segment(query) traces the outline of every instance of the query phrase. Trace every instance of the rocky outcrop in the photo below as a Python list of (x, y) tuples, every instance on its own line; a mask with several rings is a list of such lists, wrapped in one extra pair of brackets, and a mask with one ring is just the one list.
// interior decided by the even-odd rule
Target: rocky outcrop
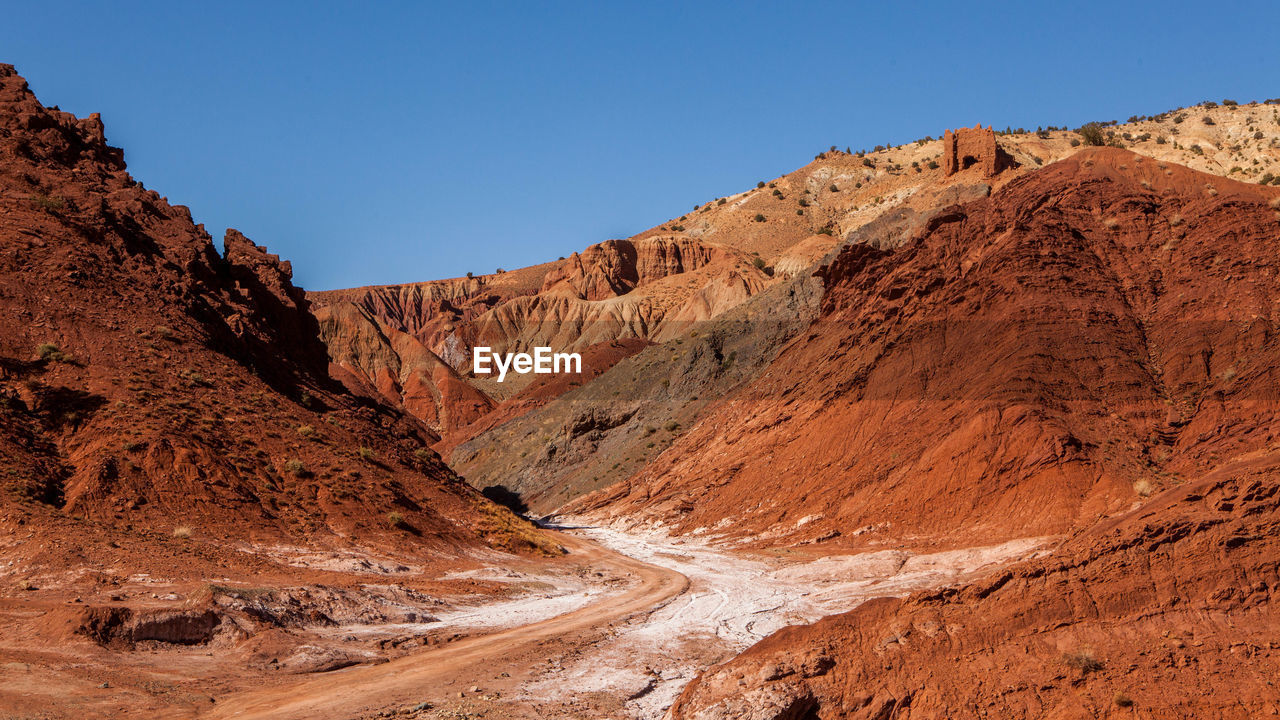
[(1203, 479), (1175, 488), (1066, 541), (1048, 557), (1015, 565), (984, 580), (900, 599), (884, 598), (811, 625), (781, 630), (728, 663), (715, 667), (686, 687), (668, 716), (675, 720), (830, 718), (855, 719), (925, 717), (977, 718), (1194, 717), (1247, 718), (1274, 715), (1280, 708), (1280, 692), (1264, 669), (1276, 665), (1280, 652), (1273, 639), (1280, 626), (1275, 607), (1280, 591), (1280, 491), (1276, 455), (1229, 465)]
[(626, 294), (638, 286), (648, 284), (669, 276), (689, 272), (717, 260), (729, 259), (732, 254), (723, 249), (703, 244), (686, 237), (674, 236), (653, 236), (635, 240), (611, 240), (589, 247), (581, 253), (575, 253), (546, 274), (540, 294), (565, 294), (582, 300), (601, 300)]

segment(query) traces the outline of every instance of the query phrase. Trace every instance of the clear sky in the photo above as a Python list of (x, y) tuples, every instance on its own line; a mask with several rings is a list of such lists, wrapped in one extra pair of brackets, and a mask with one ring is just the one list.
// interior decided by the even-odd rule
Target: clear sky
[(123, 147), (134, 176), (193, 213), (217, 239), (229, 225), (293, 262), (297, 282), (310, 290), (423, 280), (544, 262), (611, 237), (626, 237), (708, 201), (797, 168), (829, 145), (857, 148), (904, 142), (979, 122), (1005, 126), (1071, 125), (1157, 112), (1206, 100), (1280, 98), (1280, 2), (1019, 3), (687, 2), (265, 2), (10, 3), (0, 24), (0, 62), (15, 63), (44, 103), (77, 113), (102, 112), (111, 144)]

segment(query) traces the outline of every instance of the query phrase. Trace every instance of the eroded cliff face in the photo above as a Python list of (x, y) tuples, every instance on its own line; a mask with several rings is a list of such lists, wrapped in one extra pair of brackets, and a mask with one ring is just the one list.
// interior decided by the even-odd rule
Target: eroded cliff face
[[(331, 360), (345, 372), (344, 377), (377, 389), (382, 396), (403, 406), (445, 436), (473, 424), (497, 403), (523, 390), (535, 377), (509, 376), (505, 384), (471, 374), (472, 348), (483, 346), (498, 352), (528, 352), (541, 345), (562, 352), (580, 352), (601, 344), (659, 341), (678, 336), (748, 299), (772, 282), (768, 271), (744, 252), (675, 235), (637, 240), (609, 240), (547, 266), (477, 278), (416, 285), (314, 294)], [(399, 369), (415, 363), (397, 352), (397, 347), (442, 366), (416, 376), (414, 392), (405, 387), (410, 378)], [(380, 334), (406, 336), (398, 343), (382, 342), (378, 351), (352, 352), (351, 339)]]
[[(5, 520), (55, 531), (64, 522), (91, 521), (101, 527), (168, 532), (177, 526), (231, 538), (279, 538), (341, 545), (355, 531), (377, 542), (414, 545), (427, 552), (450, 553), (482, 542), (497, 510), (454, 475), (427, 447), (436, 439), (419, 422), (387, 404), (354, 397), (328, 375), (327, 351), (304, 293), (292, 284), (290, 266), (232, 229), (221, 254), (184, 207), (172, 205), (128, 176), (120, 151), (107, 145), (98, 116), (82, 119), (41, 105), (11, 66), (0, 66), (0, 392), (7, 398), (0, 413), (1, 445), (14, 469), (4, 482)], [(417, 541), (382, 520), (391, 507), (401, 508), (404, 523), (422, 533)]]

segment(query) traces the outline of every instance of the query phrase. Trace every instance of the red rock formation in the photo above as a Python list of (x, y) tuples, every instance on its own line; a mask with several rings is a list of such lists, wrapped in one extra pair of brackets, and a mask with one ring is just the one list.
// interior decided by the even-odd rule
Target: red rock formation
[(736, 719), (952, 717), (1052, 718), (1137, 717), (1178, 719), (1191, 717), (1246, 718), (1270, 716), (1280, 710), (1280, 691), (1271, 679), (1280, 663), (1280, 651), (1273, 639), (1280, 628), (1275, 602), (1280, 593), (1280, 467), (1275, 455), (1234, 463), (1069, 539), (1049, 557), (1020, 564), (973, 584), (918, 594), (906, 599), (882, 598), (812, 625), (782, 630), (688, 685), (670, 713), (674, 719), (723, 720)]
[[(10, 65), (0, 65), (0, 396), (0, 450), (15, 472), (0, 483), (0, 518), (52, 531), (72, 517), (93, 521), (93, 528), (156, 529), (165, 535), (177, 524), (230, 538), (269, 537), (337, 544), (358, 527), (371, 542), (405, 543), (411, 537), (382, 520), (390, 507), (399, 508), (408, 524), (422, 533), (410, 545), (440, 553), (475, 544), (493, 506), (464, 485), (427, 447), (436, 438), (413, 419), (386, 404), (355, 398), (327, 374), (326, 350), (302, 292), (292, 284), (290, 267), (234, 231), (228, 231), (223, 255), (183, 206), (173, 206), (129, 177), (119, 150), (107, 146), (98, 116), (83, 120), (42, 106)], [(377, 465), (360, 457), (360, 447), (369, 448)]]
[[(687, 237), (669, 235), (602, 242), (555, 264), (477, 278), (310, 294), (323, 320), (322, 333), (329, 345), (330, 358), (355, 385), (366, 385), (393, 402), (398, 396), (410, 412), (444, 434), (478, 420), (491, 406), (470, 374), (471, 348), (484, 345), (500, 352), (527, 351), (538, 345), (562, 351), (580, 351), (617, 341), (639, 348), (647, 341), (671, 338), (749, 298), (766, 285), (770, 277), (745, 254), (723, 246), (704, 244)], [(421, 346), (418, 350), (444, 362), (453, 371), (433, 370), (450, 389), (417, 383), (419, 401), (410, 400), (401, 360), (388, 354), (394, 344), (381, 342), (381, 350), (356, 347), (397, 332), (409, 335)], [(482, 386), (497, 398), (505, 391), (518, 392), (531, 378), (512, 378), (504, 387)], [(571, 384), (540, 382), (539, 398), (553, 389), (567, 390)], [(447, 409), (439, 403), (446, 394), (458, 398), (456, 407)], [(513, 407), (533, 408), (538, 404), (507, 405), (503, 416), (509, 418)]]
[(540, 293), (545, 294), (566, 293), (579, 299), (597, 300), (624, 295), (638, 286), (648, 284), (669, 276), (689, 272), (716, 260), (729, 259), (732, 254), (723, 249), (705, 245), (686, 237), (657, 236), (634, 240), (611, 240), (589, 247), (580, 254), (575, 253), (546, 274)]
[(980, 124), (972, 128), (962, 128), (954, 131), (947, 129), (944, 134), (942, 166), (947, 177), (974, 166), (979, 167), (983, 177), (991, 177), (1015, 164), (1012, 158), (997, 143), (995, 134), (990, 127), (984, 129)]

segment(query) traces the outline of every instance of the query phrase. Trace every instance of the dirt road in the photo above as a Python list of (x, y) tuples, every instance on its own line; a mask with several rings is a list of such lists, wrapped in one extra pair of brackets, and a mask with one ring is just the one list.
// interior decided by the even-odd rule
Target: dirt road
[(561, 533), (559, 541), (584, 562), (630, 575), (637, 581), (625, 591), (573, 611), (535, 623), (462, 639), (379, 665), (357, 667), (221, 698), (206, 710), (170, 715), (174, 718), (261, 720), (330, 720), (361, 717), (387, 708), (408, 707), (471, 695), (493, 697), (528, 680), (537, 664), (548, 654), (546, 646), (569, 642), (637, 614), (654, 610), (685, 591), (690, 581), (681, 573), (608, 550), (589, 540)]

